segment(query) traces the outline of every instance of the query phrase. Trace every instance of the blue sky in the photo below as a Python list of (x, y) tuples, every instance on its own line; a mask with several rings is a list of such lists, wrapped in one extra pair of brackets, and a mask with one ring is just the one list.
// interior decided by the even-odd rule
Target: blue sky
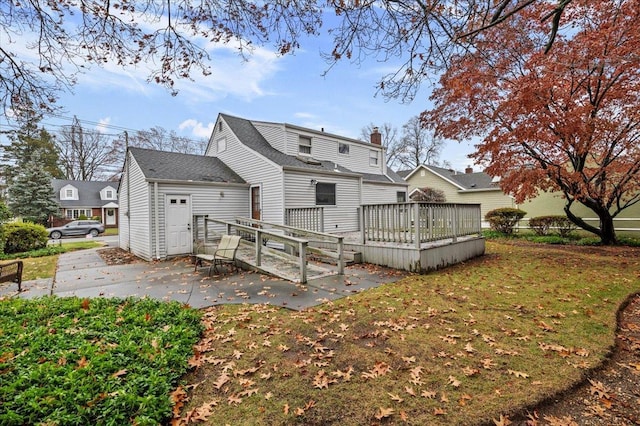
[[(61, 94), (58, 104), (64, 108), (63, 117), (77, 116), (87, 128), (98, 122), (107, 125), (103, 130), (108, 133), (117, 133), (118, 129), (144, 130), (156, 126), (175, 131), (181, 136), (197, 138), (209, 136), (217, 114), (221, 112), (250, 119), (289, 123), (358, 139), (362, 128), (371, 123), (379, 125), (387, 121), (400, 129), (405, 122), (428, 107), (429, 87), (425, 84), (412, 103), (404, 103), (395, 99), (387, 100), (380, 94), (376, 95), (376, 85), (380, 78), (392, 69), (394, 64), (377, 62), (375, 58), (369, 58), (360, 67), (344, 61), (333, 67), (326, 76), (322, 75), (328, 66), (319, 53), (330, 51), (330, 40), (327, 36), (310, 40), (292, 55), (279, 56), (267, 47), (257, 48), (247, 62), (239, 57), (231, 45), (214, 47), (210, 50), (213, 73), (206, 77), (195, 76), (195, 81), (178, 81), (176, 85), (180, 94), (173, 96), (161, 86), (145, 82), (148, 73), (144, 66), (125, 69), (109, 64), (104, 68), (92, 67), (90, 71), (80, 76), (73, 92)], [(455, 169), (462, 170), (472, 161), (466, 157), (473, 149), (471, 144), (448, 142), (440, 159), (449, 161)], [(44, 120), (45, 124), (70, 124), (70, 119), (58, 117)]]

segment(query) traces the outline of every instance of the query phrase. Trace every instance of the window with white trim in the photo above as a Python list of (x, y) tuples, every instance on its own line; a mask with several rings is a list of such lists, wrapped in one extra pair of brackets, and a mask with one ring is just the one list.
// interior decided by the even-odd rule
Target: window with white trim
[(92, 213), (91, 209), (66, 209), (65, 215), (67, 219), (77, 219), (81, 216), (83, 215), (87, 217), (88, 218), (92, 217)]
[(371, 150), (370, 151), (370, 166), (378, 166), (379, 162), (379, 151)]
[(299, 153), (305, 155), (311, 155), (311, 138), (306, 136), (299, 136)]
[(339, 143), (338, 148), (338, 150), (339, 154), (348, 155), (349, 155), (350, 146), (346, 143)]
[(225, 151), (226, 149), (226, 138), (222, 138), (217, 141), (217, 153), (220, 153)]
[(336, 205), (336, 184), (332, 183), (323, 183), (319, 182), (315, 185), (316, 193), (316, 205)]
[(397, 203), (405, 203), (406, 201), (406, 192), (402, 191), (398, 191), (397, 194)]
[(73, 198), (74, 191), (72, 190), (74, 189), (66, 189), (65, 194), (66, 198)]
[(106, 190), (106, 199), (114, 199), (114, 194), (113, 190)]

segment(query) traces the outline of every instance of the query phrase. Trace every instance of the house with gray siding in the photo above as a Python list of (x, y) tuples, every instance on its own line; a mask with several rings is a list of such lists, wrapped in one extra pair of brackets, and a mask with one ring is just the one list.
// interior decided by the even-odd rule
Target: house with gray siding
[(370, 141), (362, 141), (285, 123), (255, 121), (219, 113), (204, 156), (199, 156), (129, 148), (120, 185), (120, 246), (145, 259), (158, 259), (191, 252), (192, 239), (191, 218), (195, 215), (207, 215), (211, 218), (229, 220), (241, 216), (283, 225), (305, 227), (303, 222), (294, 219), (298, 213), (311, 211), (321, 219), (315, 230), (327, 232), (346, 232), (359, 230), (359, 212), (362, 204), (394, 203), (407, 200), (407, 183), (397, 174), (386, 166), (385, 150), (378, 132), (372, 133)]
[(290, 124), (249, 120), (220, 113), (206, 151), (206, 155), (219, 158), (245, 180), (251, 187), (250, 208), (252, 218), (279, 224), (299, 225), (288, 221), (289, 213), (303, 209), (316, 209), (322, 211), (323, 225), (318, 231), (329, 232), (346, 232), (359, 230), (359, 209), (362, 204), (391, 203), (407, 200), (407, 183), (386, 165), (385, 150), (382, 145), (380, 133), (374, 131), (369, 142), (343, 137), (319, 130), (310, 129)]
[(85, 181), (58, 179), (52, 178), (53, 198), (59, 207), (59, 216), (50, 219), (50, 226), (60, 226), (82, 217), (99, 219), (107, 227), (117, 227), (118, 210), (119, 206), (117, 196), (118, 182), (106, 181)]
[(120, 185), (120, 211), (119, 246), (146, 260), (162, 259), (192, 252), (192, 215), (208, 215), (225, 220), (233, 220), (236, 216), (249, 214), (249, 186), (244, 180), (218, 159), (211, 157), (160, 151), (138, 148), (129, 148), (126, 158)]

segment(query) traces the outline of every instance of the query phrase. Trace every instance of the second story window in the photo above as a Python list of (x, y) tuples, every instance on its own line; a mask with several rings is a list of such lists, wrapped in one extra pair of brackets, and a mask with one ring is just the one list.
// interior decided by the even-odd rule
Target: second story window
[(349, 148), (350, 148), (349, 144), (343, 143), (339, 143), (338, 150), (339, 153), (344, 155), (348, 155), (349, 153)]
[(71, 199), (73, 198), (74, 194), (74, 193), (73, 189), (66, 189), (65, 194), (66, 198)]
[(226, 149), (226, 138), (222, 138), (217, 141), (217, 153), (220, 153), (225, 151)]
[(311, 138), (309, 137), (303, 136), (299, 136), (299, 153), (302, 154), (307, 155), (311, 155)]
[(378, 166), (379, 162), (379, 152), (374, 150), (371, 150), (370, 153), (370, 166)]
[(106, 197), (107, 199), (111, 199), (115, 198), (113, 196), (113, 191), (111, 190), (107, 190), (106, 193)]

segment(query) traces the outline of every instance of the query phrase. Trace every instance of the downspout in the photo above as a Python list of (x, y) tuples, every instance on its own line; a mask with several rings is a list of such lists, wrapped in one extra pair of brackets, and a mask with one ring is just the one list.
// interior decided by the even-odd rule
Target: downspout
[[(131, 213), (130, 215), (131, 207), (131, 199), (130, 195), (131, 191), (130, 182), (130, 169), (131, 155), (129, 151), (128, 140), (128, 132), (126, 131), (124, 132), (125, 136), (126, 154), (127, 157), (125, 162), (126, 168), (127, 202), (127, 209), (125, 213), (127, 220), (128, 233), (127, 236), (127, 251), (131, 253)], [(119, 237), (119, 246), (120, 244), (120, 235)]]
[(159, 229), (159, 212), (158, 205), (159, 207), (158, 194), (158, 182), (154, 182), (154, 212), (155, 210), (154, 223), (155, 245), (156, 259), (159, 260), (160, 258)]

